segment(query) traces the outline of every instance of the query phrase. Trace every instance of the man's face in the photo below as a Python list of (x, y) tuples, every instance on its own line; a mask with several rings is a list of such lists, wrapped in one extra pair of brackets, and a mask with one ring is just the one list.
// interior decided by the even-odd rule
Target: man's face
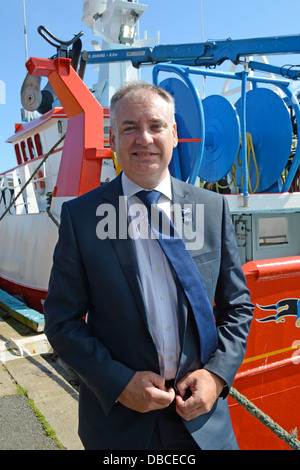
[(127, 177), (137, 184), (146, 189), (153, 189), (166, 175), (168, 166), (172, 156), (173, 149), (177, 144), (177, 137), (176, 124), (172, 123), (170, 106), (164, 99), (149, 90), (138, 91), (134, 98), (125, 97), (115, 104), (115, 120), (114, 127), (110, 129), (110, 141), (111, 149), (116, 152), (119, 164)]

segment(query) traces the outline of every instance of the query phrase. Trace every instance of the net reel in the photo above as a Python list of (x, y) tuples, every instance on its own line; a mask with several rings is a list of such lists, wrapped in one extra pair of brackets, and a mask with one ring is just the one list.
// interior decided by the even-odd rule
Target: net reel
[(160, 83), (160, 86), (172, 94), (175, 99), (176, 107), (175, 115), (179, 140), (178, 148), (175, 149), (170, 167), (171, 174), (187, 182), (197, 159), (201, 159), (199, 176), (202, 180), (210, 182), (218, 181), (227, 175), (234, 164), (240, 142), (240, 128), (238, 115), (230, 102), (222, 96), (214, 95), (205, 98), (201, 103), (204, 115), (204, 127), (201, 123), (201, 118), (198, 113), (194, 98), (188, 86), (182, 81), (176, 78), (168, 78)]
[[(218, 95), (212, 95), (199, 102), (202, 107), (204, 117), (202, 121), (194, 97), (189, 88), (182, 80), (175, 78), (167, 78), (159, 84), (175, 97), (176, 109), (175, 116), (177, 124), (179, 143), (175, 151), (169, 168), (172, 175), (187, 182), (197, 159), (201, 160), (198, 176), (205, 182), (217, 182), (231, 173), (239, 190), (243, 191), (243, 163), (239, 154), (241, 143), (241, 131), (240, 127), (241, 111), (241, 97), (233, 106), (225, 97)], [(252, 144), (252, 152), (248, 152), (249, 157), (247, 162), (249, 185), (253, 192), (273, 192), (282, 190), (281, 175), (285, 168), (291, 152), (292, 136), (292, 125), (290, 116), (287, 106), (277, 93), (267, 88), (255, 88), (246, 93), (246, 123), (247, 141)]]
[[(252, 188), (256, 188), (256, 192), (280, 192), (282, 188), (281, 175), (285, 168), (291, 152), (292, 138), (293, 131), (290, 114), (287, 107), (284, 102), (277, 93), (267, 88), (255, 88), (247, 92), (246, 97), (246, 131), (252, 138), (254, 153), (254, 158), (249, 157), (248, 167), (249, 180)], [(242, 167), (237, 158), (235, 177), (238, 187), (242, 189), (243, 185), (242, 178)], [(237, 112), (240, 116), (241, 110), (241, 97), (235, 104)]]

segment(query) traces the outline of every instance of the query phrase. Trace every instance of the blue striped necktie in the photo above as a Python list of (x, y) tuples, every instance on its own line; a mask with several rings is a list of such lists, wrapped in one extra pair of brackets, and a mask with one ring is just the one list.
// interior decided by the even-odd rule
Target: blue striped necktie
[[(161, 247), (173, 268), (188, 299), (193, 312), (197, 327), (200, 341), (200, 348), (201, 362), (205, 364), (217, 347), (217, 333), (212, 308), (207, 295), (206, 289), (201, 276), (182, 238), (174, 237), (175, 229), (172, 222), (168, 217), (168, 223), (170, 232), (168, 236), (163, 236), (159, 228), (159, 235), (157, 239)], [(136, 196), (147, 206), (149, 223), (151, 227), (151, 205), (156, 206), (161, 194), (161, 193), (155, 190), (149, 191), (144, 190), (137, 193)], [(163, 211), (156, 207), (159, 212), (161, 219), (165, 220), (166, 216)]]

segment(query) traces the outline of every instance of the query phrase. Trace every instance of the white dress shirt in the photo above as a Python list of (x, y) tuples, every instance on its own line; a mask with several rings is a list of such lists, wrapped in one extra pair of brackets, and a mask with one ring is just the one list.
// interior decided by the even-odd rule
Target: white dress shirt
[[(175, 377), (180, 353), (180, 347), (178, 329), (178, 318), (177, 291), (171, 266), (155, 238), (147, 236), (149, 228), (147, 210), (135, 194), (143, 189), (127, 178), (123, 172), (122, 177), (122, 183), (124, 195), (127, 199), (130, 227), (137, 259), (144, 296), (148, 311), (148, 320), (152, 336), (157, 349), (161, 375), (166, 379), (171, 379)], [(162, 193), (157, 205), (170, 217), (172, 201), (170, 176), (168, 173), (166, 177), (155, 189)], [(137, 212), (137, 203), (141, 209)]]

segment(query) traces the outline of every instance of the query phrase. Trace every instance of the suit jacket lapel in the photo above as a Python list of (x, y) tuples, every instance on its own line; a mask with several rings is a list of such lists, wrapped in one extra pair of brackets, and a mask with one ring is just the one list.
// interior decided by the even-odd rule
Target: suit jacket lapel
[[(192, 365), (190, 362), (191, 356), (195, 362), (193, 365), (199, 366), (198, 361), (199, 354), (198, 347), (198, 337), (195, 333), (196, 329), (194, 326), (193, 319), (188, 325), (189, 306), (185, 295), (181, 288), (179, 288), (178, 300), (180, 336), (182, 348), (182, 350), (176, 378), (178, 379), (183, 376)], [(174, 212), (174, 222), (188, 248), (192, 244), (191, 239), (186, 236), (188, 232), (190, 236), (192, 231), (196, 234), (196, 202), (192, 197), (190, 193), (189, 186), (174, 178), (171, 178), (173, 203), (178, 205), (181, 209)], [(188, 208), (192, 211), (185, 214), (192, 219), (187, 224), (190, 224), (188, 230), (185, 224), (183, 210)], [(192, 257), (198, 254), (200, 250), (189, 249)]]
[[(172, 202), (174, 207), (176, 208), (174, 212), (174, 225), (179, 231), (182, 236), (183, 240), (186, 242), (184, 230), (183, 211), (187, 204), (193, 206), (193, 201), (189, 200), (189, 195), (188, 186), (180, 184), (179, 180), (171, 177), (172, 195)], [(187, 301), (181, 287), (177, 285), (178, 298), (179, 320), (179, 331), (182, 350), (184, 342), (187, 324), (188, 310)], [(181, 356), (181, 361), (185, 359)]]
[[(174, 222), (176, 227), (179, 231), (188, 249), (193, 245), (193, 240), (192, 238), (196, 232), (196, 215), (197, 211), (196, 206), (196, 201), (191, 197), (188, 185), (184, 184), (180, 181), (172, 177), (171, 180), (172, 188), (173, 204), (175, 207), (174, 218)], [(190, 252), (193, 257), (198, 254), (198, 250), (191, 249)], [(184, 213), (186, 210), (190, 211)], [(177, 206), (178, 210), (175, 210)]]

